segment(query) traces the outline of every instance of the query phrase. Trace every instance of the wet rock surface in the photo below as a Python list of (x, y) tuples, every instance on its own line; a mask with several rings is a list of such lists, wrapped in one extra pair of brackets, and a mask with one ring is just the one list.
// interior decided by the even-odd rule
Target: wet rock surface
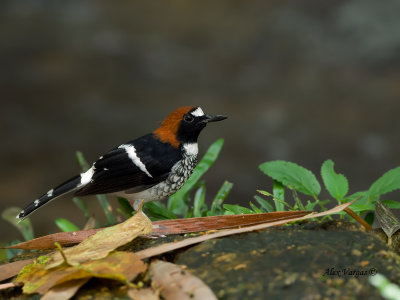
[[(211, 240), (158, 257), (182, 266), (205, 282), (220, 299), (381, 299), (380, 292), (368, 283), (369, 276), (379, 273), (396, 283), (400, 282), (400, 257), (387, 244), (384, 236), (379, 230), (368, 232), (356, 224), (343, 221), (327, 221), (323, 222), (312, 222), (274, 228)], [(108, 280), (100, 279), (92, 279), (78, 291), (73, 299), (128, 299), (128, 287)], [(154, 239), (140, 238), (118, 250), (134, 251), (185, 238), (181, 236), (170, 236), (166, 238)], [(15, 296), (25, 299), (36, 299), (35, 296), (20, 296), (20, 288), (2, 292), (0, 298)], [(149, 277), (145, 273), (138, 279), (145, 285), (150, 285)]]
[(330, 222), (321, 224), (315, 223), (295, 226), (275, 228), (208, 241), (189, 249), (176, 257), (175, 263), (185, 265), (192, 272), (203, 280), (210, 286), (220, 299), (287, 299), (380, 299), (379, 291), (368, 283), (368, 277), (377, 273), (383, 274), (393, 282), (398, 282), (400, 278), (400, 261), (399, 256), (389, 250), (386, 244), (373, 233), (364, 231), (353, 224), (341, 222)]

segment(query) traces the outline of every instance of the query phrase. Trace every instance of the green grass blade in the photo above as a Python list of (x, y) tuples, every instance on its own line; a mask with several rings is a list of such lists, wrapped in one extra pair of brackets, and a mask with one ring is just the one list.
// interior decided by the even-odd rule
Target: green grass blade
[(261, 213), (264, 212), (260, 209), (254, 204), (250, 201), (249, 203), (252, 210), (257, 213)]
[(254, 198), (259, 204), (264, 212), (274, 212), (275, 210), (271, 204), (266, 200), (257, 195), (255, 195)]
[(134, 210), (130, 203), (127, 199), (121, 197), (117, 197), (119, 198), (117, 199), (120, 206), (120, 210), (122, 211), (124, 216), (129, 218), (130, 217), (134, 214)]
[(76, 157), (78, 164), (82, 170), (83, 172), (87, 171), (90, 167), (88, 163), (84, 157), (82, 152), (78, 151), (76, 151)]
[(285, 198), (285, 193), (284, 186), (279, 182), (275, 180), (273, 182), (273, 200), (278, 199), (282, 202), (277, 201), (273, 201), (275, 202), (276, 211), (285, 211), (283, 203)]
[(201, 217), (202, 215), (202, 211), (205, 204), (205, 194), (206, 190), (204, 185), (203, 185), (196, 191), (194, 199), (194, 203), (193, 216), (196, 217)]
[(224, 139), (219, 139), (210, 146), (205, 154), (196, 167), (193, 173), (181, 189), (169, 198), (168, 205), (168, 210), (176, 214), (185, 214), (177, 208), (182, 207), (182, 202), (184, 202), (185, 197), (193, 188), (199, 180), (215, 162), (222, 148), (224, 143)]
[(105, 195), (96, 195), (97, 198), (100, 205), (101, 206), (106, 217), (107, 223), (107, 225), (113, 225), (117, 223), (117, 219), (113, 212), (112, 206), (110, 204), (107, 199)]
[(16, 217), (16, 216), (22, 209), (18, 207), (9, 207), (2, 212), (2, 218), (6, 221), (15, 226), (22, 235), (25, 241), (26, 241), (30, 240), (34, 238), (33, 228), (29, 219), (28, 217), (24, 220), (20, 222), (19, 221)]
[(87, 206), (86, 203), (79, 198), (78, 197), (74, 197), (72, 200), (79, 209), (81, 209), (84, 214), (85, 218), (88, 219), (90, 218), (90, 214)]
[(148, 212), (149, 216), (154, 217), (158, 219), (177, 219), (177, 216), (166, 208), (161, 202), (155, 201), (151, 201), (153, 202), (149, 202), (145, 203), (144, 207)]
[(55, 218), (55, 223), (60, 230), (64, 232), (68, 232), (77, 231), (81, 230), (78, 227), (68, 220), (63, 218), (57, 218), (56, 220)]
[(225, 199), (226, 199), (233, 187), (233, 183), (226, 181), (222, 184), (222, 185), (220, 189), (218, 191), (215, 197), (211, 206), (211, 210), (209, 215), (215, 215), (222, 214), (223, 210), (222, 205)]
[(250, 209), (239, 205), (224, 204), (223, 207), (228, 211), (234, 214), (252, 214), (255, 212)]

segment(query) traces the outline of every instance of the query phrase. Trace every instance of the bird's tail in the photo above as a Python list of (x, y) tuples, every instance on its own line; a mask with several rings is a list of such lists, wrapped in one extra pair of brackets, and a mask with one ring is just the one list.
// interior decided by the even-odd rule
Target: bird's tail
[(55, 199), (67, 193), (76, 189), (81, 186), (81, 179), (82, 175), (78, 175), (50, 190), (45, 194), (44, 194), (39, 198), (24, 208), (20, 213), (15, 217), (21, 221), (37, 209)]

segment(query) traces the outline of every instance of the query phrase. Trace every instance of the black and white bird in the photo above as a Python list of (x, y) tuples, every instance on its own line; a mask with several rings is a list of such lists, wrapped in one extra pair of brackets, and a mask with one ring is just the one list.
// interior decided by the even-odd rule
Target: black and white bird
[(52, 189), (30, 204), (17, 215), (16, 219), (23, 219), (45, 204), (67, 193), (72, 192), (77, 196), (100, 194), (112, 194), (124, 197), (130, 200), (135, 210), (143, 199), (146, 202), (150, 201), (161, 200), (173, 194), (180, 189), (192, 173), (197, 163), (198, 147), (197, 140), (200, 133), (207, 123), (223, 120), (228, 117), (221, 115), (206, 115), (200, 107), (188, 106), (176, 109), (163, 121), (160, 127), (151, 133), (121, 145), (102, 156), (95, 162), (89, 170), (76, 176)]

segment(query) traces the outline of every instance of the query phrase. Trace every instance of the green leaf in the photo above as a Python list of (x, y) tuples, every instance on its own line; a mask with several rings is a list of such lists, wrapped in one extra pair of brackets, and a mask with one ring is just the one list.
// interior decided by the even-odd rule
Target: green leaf
[(161, 202), (157, 201), (151, 201), (153, 202), (149, 202), (145, 203), (144, 208), (148, 211), (150, 216), (155, 217), (161, 219), (177, 219), (177, 216), (166, 208)]
[[(11, 259), (15, 257), (16, 256), (23, 254), (24, 250), (20, 249), (1, 249), (4, 251), (5, 255), (5, 259)], [(7, 247), (15, 245), (21, 243), (21, 241), (19, 240), (15, 240), (5, 245)]]
[(348, 180), (343, 174), (339, 174), (334, 171), (334, 162), (330, 159), (325, 161), (322, 165), (321, 170), (321, 176), (326, 188), (332, 197), (341, 202), (348, 192), (349, 188)]
[(72, 200), (78, 208), (82, 210), (86, 219), (88, 219), (90, 218), (90, 214), (87, 206), (85, 202), (83, 202), (80, 198), (76, 197), (75, 196)]
[(273, 212), (275, 211), (272, 205), (266, 200), (257, 195), (255, 195), (254, 198), (259, 204), (264, 211), (267, 212)]
[(168, 210), (169, 210), (176, 214), (186, 214), (179, 209), (183, 207), (182, 202), (184, 202), (186, 196), (194, 187), (204, 173), (213, 165), (217, 158), (222, 148), (224, 143), (224, 139), (219, 139), (209, 147), (207, 151), (194, 170), (193, 174), (190, 177), (186, 182), (182, 188), (169, 198), (168, 205)]
[(305, 208), (307, 210), (313, 210), (318, 203), (318, 201), (312, 202), (309, 200), (308, 200), (306, 205)]
[(117, 198), (117, 199), (124, 216), (128, 218), (132, 216), (134, 214), (134, 210), (130, 203), (127, 199), (120, 197)]
[(370, 212), (366, 214), (364, 218), (364, 219), (368, 224), (372, 225), (374, 221), (374, 212)]
[(64, 232), (68, 232), (77, 231), (81, 230), (78, 227), (68, 220), (63, 218), (57, 218), (56, 220), (55, 218), (55, 223), (59, 229), (63, 231)]
[(225, 204), (223, 205), (224, 209), (225, 209), (233, 213), (234, 214), (252, 214), (254, 213), (251, 209), (237, 205)]
[(267, 196), (272, 197), (273, 201), (275, 202), (279, 202), (290, 209), (291, 210), (295, 209), (294, 208), (290, 206), (287, 202), (283, 201), (279, 200), (281, 199), (274, 198), (274, 196), (268, 192), (266, 191), (261, 190), (257, 190), (257, 192), (261, 193), (263, 195)]
[(196, 191), (194, 199), (194, 203), (193, 216), (196, 217), (201, 217), (202, 215), (202, 211), (205, 204), (205, 194), (206, 190), (204, 185), (203, 185)]
[(315, 176), (312, 172), (294, 163), (285, 161), (277, 160), (278, 161), (265, 162), (259, 166), (260, 170), (270, 177), (282, 183), (282, 184), (290, 189), (294, 189), (302, 193), (313, 196), (313, 197), (317, 197), (321, 190), (320, 185)]
[(382, 200), (382, 204), (383, 203), (389, 207), (389, 208), (394, 209), (400, 209), (400, 203), (399, 201), (387, 200)]
[(249, 203), (252, 210), (256, 213), (262, 213), (264, 212), (260, 209), (250, 201)]
[(76, 157), (78, 164), (82, 170), (83, 172), (87, 171), (90, 167), (83, 155), (83, 153), (79, 151), (76, 151)]
[(108, 201), (105, 195), (100, 195), (102, 194), (96, 196), (100, 205), (101, 206), (106, 217), (107, 223), (107, 225), (113, 225), (117, 223), (117, 219), (113, 212), (112, 207)]
[(233, 187), (233, 183), (227, 181), (226, 180), (218, 191), (215, 197), (211, 206), (211, 211), (209, 215), (215, 215), (222, 214), (223, 210), (222, 205), (225, 199), (226, 199)]
[(2, 212), (2, 218), (17, 228), (24, 238), (25, 242), (34, 238), (33, 228), (29, 219), (29, 218), (24, 219), (22, 222), (15, 218), (22, 209), (18, 207), (9, 207)]
[(400, 188), (400, 167), (398, 167), (388, 171), (372, 184), (369, 190), (369, 192), (370, 198), (379, 198), (379, 196), (390, 192)]
[[(284, 206), (283, 201), (284, 203), (285, 195), (284, 186), (279, 182), (275, 180), (273, 182), (273, 197), (276, 209), (276, 211), (285, 211)], [(276, 201), (275, 201), (275, 199), (278, 199), (282, 202)]]

